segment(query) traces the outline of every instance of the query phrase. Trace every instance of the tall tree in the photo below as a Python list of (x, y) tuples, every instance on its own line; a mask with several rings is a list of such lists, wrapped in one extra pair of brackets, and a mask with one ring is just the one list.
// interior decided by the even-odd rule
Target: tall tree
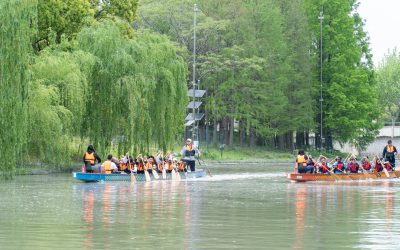
[(379, 101), (381, 108), (388, 117), (392, 124), (392, 138), (394, 135), (394, 127), (396, 122), (399, 118), (400, 112), (400, 55), (397, 51), (397, 49), (394, 49), (386, 54), (382, 61), (378, 66), (377, 71), (377, 81), (379, 92)]
[(321, 45), (319, 41), (320, 31), (319, 14), (323, 10), (323, 58), (323, 87), (324, 98), (323, 115), (324, 134), (327, 149), (332, 148), (333, 139), (342, 142), (353, 142), (361, 147), (373, 139), (377, 132), (378, 124), (370, 121), (377, 120), (379, 113), (377, 107), (376, 85), (374, 78), (371, 56), (368, 45), (368, 38), (363, 30), (363, 22), (357, 11), (358, 1), (338, 0), (324, 1), (314, 0), (307, 0), (308, 17), (314, 34), (314, 52), (319, 63), (319, 50)]
[(28, 65), (31, 54), (31, 43), (35, 29), (36, 9), (36, 2), (29, 0), (0, 1), (0, 21), (1, 25), (0, 34), (1, 43), (0, 50), (0, 121), (1, 125), (0, 136), (0, 157), (5, 163), (0, 166), (0, 175), (6, 178), (12, 176), (16, 166), (17, 161), (20, 162), (23, 156), (22, 150), (26, 139), (26, 100), (28, 87), (27, 83), (29, 78), (28, 69)]

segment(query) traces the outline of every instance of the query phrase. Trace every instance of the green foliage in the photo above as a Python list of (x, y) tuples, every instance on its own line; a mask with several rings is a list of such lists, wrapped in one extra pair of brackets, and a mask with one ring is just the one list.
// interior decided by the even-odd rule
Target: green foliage
[(76, 33), (78, 33), (83, 26), (90, 24), (94, 13), (88, 0), (71, 0), (67, 1), (59, 0), (38, 0), (38, 36), (35, 42), (35, 47), (37, 51), (42, 49), (50, 44), (59, 43), (64, 36), (67, 39), (71, 39), (75, 37)]
[(95, 16), (98, 18), (103, 17), (107, 15), (116, 16), (121, 18), (130, 23), (131, 23), (135, 20), (136, 16), (136, 11), (138, 7), (139, 3), (139, 0), (91, 0), (92, 7), (96, 9), (96, 11)]
[(379, 65), (377, 71), (377, 81), (379, 92), (379, 102), (381, 109), (385, 111), (391, 122), (395, 122), (398, 120), (400, 112), (400, 55), (397, 51), (397, 49), (394, 49), (387, 54)]
[(29, 86), (28, 107), (28, 152), (32, 158), (45, 162), (56, 164), (66, 163), (70, 160), (69, 155), (68, 143), (73, 136), (81, 133), (81, 129), (86, 113), (86, 103), (89, 93), (88, 79), (96, 59), (90, 54), (81, 51), (65, 52), (56, 49), (46, 48), (36, 59), (34, 63), (31, 67), (32, 73), (32, 81)]
[[(371, 141), (377, 133), (378, 125), (376, 121), (378, 117), (377, 91), (372, 66), (371, 57), (368, 46), (368, 38), (363, 30), (363, 22), (357, 11), (357, 1), (335, 0), (323, 2), (324, 15), (323, 26), (323, 73), (324, 95), (324, 126), (327, 133), (324, 137), (328, 137), (328, 147), (332, 138), (342, 142), (353, 142), (362, 147)], [(318, 17), (321, 10), (320, 0), (307, 0), (307, 9), (310, 23), (314, 33), (315, 44), (314, 53), (319, 56), (319, 45), (320, 30)]]
[(0, 133), (0, 157), (4, 163), (0, 167), (0, 175), (6, 178), (10, 177), (15, 170), (16, 163), (21, 161), (23, 157), (23, 147), (26, 137), (26, 98), (28, 91), (27, 83), (29, 79), (28, 66), (31, 54), (31, 39), (33, 32), (32, 26), (35, 26), (36, 11), (36, 2), (31, 0), (11, 0), (0, 2), (0, 37), (1, 41), (0, 52), (0, 121), (1, 128)]
[[(82, 30), (78, 37), (78, 46), (87, 52), (93, 54), (97, 58), (90, 81), (90, 94), (88, 98), (86, 126), (87, 133), (90, 137), (102, 150), (106, 150), (110, 145), (113, 138), (120, 136), (127, 142), (133, 143), (134, 151), (148, 150), (151, 142), (157, 142), (162, 148), (166, 149), (172, 145), (182, 128), (185, 106), (187, 102), (187, 89), (185, 84), (186, 74), (186, 68), (181, 58), (177, 57), (175, 46), (165, 37), (144, 31), (139, 33), (135, 40), (126, 40), (119, 29), (113, 22), (105, 21)], [(129, 143), (125, 145), (124, 151), (130, 148)]]

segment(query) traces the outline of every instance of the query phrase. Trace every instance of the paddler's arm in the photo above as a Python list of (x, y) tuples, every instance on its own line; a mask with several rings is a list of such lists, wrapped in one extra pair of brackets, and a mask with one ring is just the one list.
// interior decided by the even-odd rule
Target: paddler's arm
[(98, 153), (94, 153), (95, 159), (99, 162), (97, 163), (101, 163), (101, 158), (96, 154)]

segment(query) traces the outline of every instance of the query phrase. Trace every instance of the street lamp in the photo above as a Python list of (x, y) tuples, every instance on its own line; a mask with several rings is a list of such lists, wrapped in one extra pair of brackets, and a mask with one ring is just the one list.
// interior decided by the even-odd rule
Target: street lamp
[(324, 18), (323, 13), (323, 11), (321, 11), (319, 16), (318, 18), (320, 21), (320, 136), (321, 150), (323, 147), (323, 93), (322, 84), (323, 78), (322, 80), (323, 54), (323, 48), (322, 29), (322, 23)]
[(196, 119), (195, 115), (196, 111), (195, 105), (196, 87), (196, 26), (197, 22), (196, 17), (197, 19), (197, 13), (198, 9), (197, 4), (194, 4), (194, 12), (193, 27), (194, 25), (193, 31), (194, 29), (193, 36), (193, 69), (192, 67), (193, 73), (192, 71), (193, 79), (193, 103), (192, 116), (193, 120), (192, 129), (192, 134), (193, 140), (196, 140), (197, 133), (196, 132)]

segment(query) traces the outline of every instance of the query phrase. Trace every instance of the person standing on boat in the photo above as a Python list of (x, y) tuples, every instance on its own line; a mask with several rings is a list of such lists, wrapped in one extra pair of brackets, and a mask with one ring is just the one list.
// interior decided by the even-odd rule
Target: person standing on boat
[(392, 141), (390, 140), (388, 140), (387, 144), (384, 149), (383, 152), (383, 156), (384, 160), (389, 161), (393, 169), (395, 168), (395, 155), (397, 154), (397, 150), (395, 146), (392, 145)]
[(93, 173), (94, 170), (100, 168), (95, 165), (97, 159), (98, 164), (99, 163), (102, 161), (95, 151), (93, 145), (89, 145), (83, 157), (83, 161), (86, 169), (86, 172), (91, 173)]
[(182, 148), (181, 153), (182, 157), (185, 161), (187, 166), (189, 166), (191, 171), (194, 172), (195, 170), (195, 157), (200, 155), (200, 153), (196, 146), (194, 146), (191, 139), (187, 139), (186, 141), (186, 145)]

